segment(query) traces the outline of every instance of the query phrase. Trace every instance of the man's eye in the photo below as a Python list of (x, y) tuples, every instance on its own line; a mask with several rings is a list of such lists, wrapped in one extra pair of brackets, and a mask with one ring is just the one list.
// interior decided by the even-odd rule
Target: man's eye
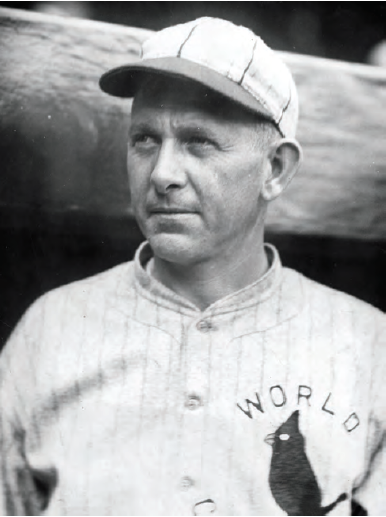
[(145, 148), (153, 146), (157, 144), (157, 142), (155, 138), (151, 135), (145, 134), (140, 134), (136, 135), (131, 136), (131, 142), (132, 146), (137, 147), (141, 147)]
[(194, 137), (190, 137), (187, 141), (188, 144), (195, 145), (201, 145), (206, 146), (213, 145), (211, 141), (208, 138), (199, 136), (192, 136)]
[(218, 147), (214, 141), (204, 136), (198, 136), (192, 136), (186, 139), (186, 143), (187, 149), (189, 149), (192, 154), (197, 155), (202, 155), (203, 153), (207, 154), (209, 152), (214, 149), (218, 149)]

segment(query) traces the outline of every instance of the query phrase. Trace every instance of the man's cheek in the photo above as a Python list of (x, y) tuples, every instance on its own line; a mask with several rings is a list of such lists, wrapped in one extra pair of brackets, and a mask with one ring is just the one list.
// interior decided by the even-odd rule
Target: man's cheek
[(133, 204), (134, 203), (144, 203), (146, 199), (147, 188), (145, 178), (137, 174), (129, 174), (129, 186)]

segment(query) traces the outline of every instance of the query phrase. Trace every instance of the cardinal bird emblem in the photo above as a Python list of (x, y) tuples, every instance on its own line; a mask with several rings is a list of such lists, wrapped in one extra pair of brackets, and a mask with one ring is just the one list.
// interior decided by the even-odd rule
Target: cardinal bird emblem
[(305, 440), (299, 429), (299, 411), (297, 410), (273, 433), (267, 436), (264, 440), (273, 448), (269, 477), (269, 483), (272, 494), (276, 502), (287, 515), (296, 516), (308, 515), (313, 516), (319, 516), (326, 515), (333, 510), (337, 504), (347, 499), (347, 494), (341, 494), (331, 505), (321, 507), (321, 491), (311, 465), (307, 457), (305, 447)]

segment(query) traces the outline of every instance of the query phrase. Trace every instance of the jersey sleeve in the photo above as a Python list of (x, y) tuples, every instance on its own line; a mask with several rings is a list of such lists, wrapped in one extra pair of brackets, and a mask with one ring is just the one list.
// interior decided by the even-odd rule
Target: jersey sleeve
[(35, 364), (34, 328), (41, 309), (37, 306), (30, 309), (16, 327), (0, 355), (0, 514), (5, 515), (33, 515), (40, 514), (42, 509), (42, 500), (39, 490), (27, 461), (25, 451), (26, 430), (25, 426), (28, 410), (28, 396), (34, 388), (35, 378), (34, 364)]
[(372, 386), (371, 384), (370, 398), (371, 412), (369, 416), (369, 425), (367, 445), (367, 468), (365, 473), (353, 495), (354, 499), (367, 511), (368, 515), (386, 515), (386, 392), (384, 388), (386, 380), (386, 318), (383, 314), (373, 351)]

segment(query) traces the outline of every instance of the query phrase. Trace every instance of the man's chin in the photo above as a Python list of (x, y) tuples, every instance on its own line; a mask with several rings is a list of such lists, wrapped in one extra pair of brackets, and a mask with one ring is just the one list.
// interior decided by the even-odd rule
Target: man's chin
[(190, 264), (202, 260), (202, 245), (199, 241), (195, 242), (195, 240), (185, 235), (170, 233), (159, 233), (154, 235), (148, 236), (148, 240), (155, 256), (165, 261), (181, 264)]

